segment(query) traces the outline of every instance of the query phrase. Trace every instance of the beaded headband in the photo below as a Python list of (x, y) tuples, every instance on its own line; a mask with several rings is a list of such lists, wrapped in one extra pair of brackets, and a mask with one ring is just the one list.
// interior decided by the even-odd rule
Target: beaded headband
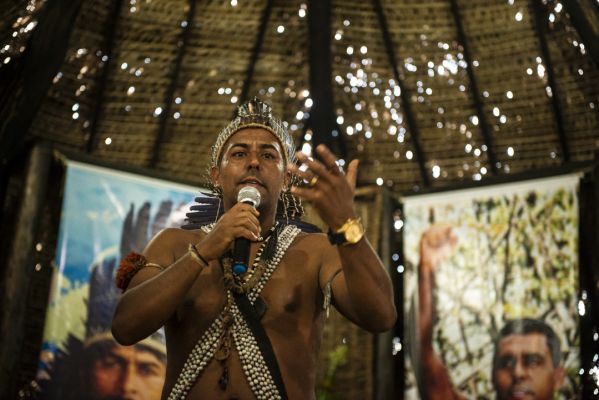
[(253, 127), (266, 129), (274, 135), (279, 141), (283, 148), (283, 155), (285, 164), (295, 161), (295, 144), (284, 123), (279, 119), (273, 116), (271, 106), (255, 97), (253, 99), (239, 106), (237, 110), (237, 116), (219, 133), (215, 143), (212, 147), (211, 167), (217, 166), (220, 160), (223, 147), (227, 140), (235, 133), (242, 129)]

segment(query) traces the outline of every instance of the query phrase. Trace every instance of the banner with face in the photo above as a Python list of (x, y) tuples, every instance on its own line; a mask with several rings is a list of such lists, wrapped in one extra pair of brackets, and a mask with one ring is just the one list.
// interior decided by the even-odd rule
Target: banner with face
[(563, 399), (574, 398), (579, 382), (579, 319), (578, 306), (579, 237), (578, 174), (474, 189), (406, 197), (404, 203), (405, 308), (406, 318), (405, 333), (409, 351), (406, 382), (406, 399), (433, 398), (435, 394), (450, 392), (472, 398), (526, 398), (553, 399), (554, 394)]
[(118, 399), (122, 398), (159, 399), (164, 381), (166, 352), (163, 329), (134, 346), (124, 347), (117, 344), (110, 331), (112, 318), (120, 293), (115, 284), (115, 275), (121, 258), (133, 251), (141, 253), (151, 237), (163, 228), (181, 226), (191, 203), (198, 193), (197, 189), (169, 182), (75, 162), (68, 162), (61, 217), (54, 267), (54, 274), (46, 320), (38, 379), (43, 392), (43, 399)]

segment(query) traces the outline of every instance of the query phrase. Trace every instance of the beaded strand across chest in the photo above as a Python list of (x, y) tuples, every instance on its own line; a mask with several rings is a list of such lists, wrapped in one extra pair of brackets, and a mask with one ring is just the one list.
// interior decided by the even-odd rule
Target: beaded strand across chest
[[(225, 324), (232, 323), (232, 333), (239, 355), (244, 373), (251, 389), (257, 399), (280, 399), (280, 396), (253, 335), (237, 306), (232, 300), (233, 292), (227, 288), (227, 301), (230, 306), (230, 312), (234, 321), (227, 321), (227, 309), (223, 311), (214, 321), (202, 336), (188, 357), (168, 397), (169, 400), (185, 399), (187, 395), (202, 372), (214, 357), (225, 329)], [(256, 300), (283, 257), (286, 251), (301, 230), (293, 225), (286, 225), (278, 237), (274, 253), (265, 263), (264, 270), (259, 279), (247, 292), (247, 297), (252, 305)], [(201, 228), (204, 232), (209, 232), (213, 229), (214, 223)]]

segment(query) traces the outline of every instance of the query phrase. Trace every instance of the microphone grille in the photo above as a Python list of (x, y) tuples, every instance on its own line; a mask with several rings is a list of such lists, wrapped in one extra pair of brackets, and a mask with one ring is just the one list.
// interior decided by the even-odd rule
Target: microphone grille
[(259, 192), (255, 187), (251, 186), (244, 186), (239, 192), (237, 198), (237, 202), (247, 202), (252, 203), (254, 207), (258, 207), (261, 200), (261, 196)]

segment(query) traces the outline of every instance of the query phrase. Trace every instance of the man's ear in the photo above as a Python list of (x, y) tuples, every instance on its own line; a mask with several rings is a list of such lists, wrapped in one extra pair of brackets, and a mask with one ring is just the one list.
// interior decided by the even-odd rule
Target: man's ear
[(555, 368), (553, 373), (554, 377), (554, 391), (557, 391), (562, 388), (565, 380), (565, 374), (566, 376), (565, 368), (562, 366), (558, 366), (560, 367)]
[(220, 184), (219, 177), (220, 179), (220, 172), (217, 166), (212, 166), (210, 170), (210, 175), (212, 183), (215, 187), (218, 187)]

